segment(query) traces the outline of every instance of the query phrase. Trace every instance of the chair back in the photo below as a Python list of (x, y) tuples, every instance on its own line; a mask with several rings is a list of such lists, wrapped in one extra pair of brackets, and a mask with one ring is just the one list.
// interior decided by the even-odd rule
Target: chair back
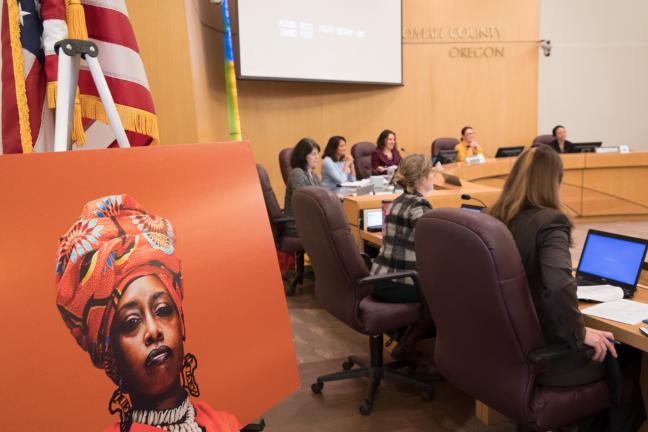
[(371, 177), (372, 166), (371, 168), (371, 156), (377, 148), (375, 144), (371, 142), (360, 142), (353, 145), (351, 149), (351, 154), (354, 159), (354, 163), (356, 171), (356, 178), (359, 180)]
[(298, 189), (293, 196), (293, 212), (302, 243), (317, 276), (315, 282), (315, 292), (318, 302), (331, 314), (354, 329), (361, 331), (361, 324), (358, 315), (358, 307), (361, 300), (371, 293), (372, 287), (359, 287), (355, 281), (370, 274), (360, 254), (356, 243), (351, 233), (349, 223), (343, 211), (342, 205), (336, 195), (321, 187), (308, 186)]
[(473, 397), (504, 413), (514, 419), (526, 419), (533, 392), (536, 367), (528, 360), (529, 352), (544, 347), (544, 340), (532, 300), (523, 265), (513, 238), (506, 226), (491, 216), (459, 209), (436, 209), (426, 213), (417, 223), (415, 233), (417, 265), (424, 295), (437, 328), (437, 338), (435, 348), (435, 364), (446, 379)]
[(536, 147), (539, 145), (543, 144), (548, 145), (555, 140), (554, 136), (550, 134), (546, 134), (542, 135), (536, 136), (532, 142), (532, 147)]
[(431, 156), (433, 157), (437, 155), (441, 150), (453, 150), (460, 141), (458, 139), (450, 137), (441, 137), (443, 138), (438, 138), (433, 141), (431, 145)]
[(287, 184), (287, 180), (292, 169), (290, 162), (291, 157), (293, 148), (283, 148), (279, 153), (278, 157), (280, 169), (284, 184)]
[(275, 242), (277, 242), (280, 231), (280, 227), (275, 223), (273, 221), (284, 216), (271, 185), (268, 174), (264, 167), (259, 164), (256, 165), (264, 200)]

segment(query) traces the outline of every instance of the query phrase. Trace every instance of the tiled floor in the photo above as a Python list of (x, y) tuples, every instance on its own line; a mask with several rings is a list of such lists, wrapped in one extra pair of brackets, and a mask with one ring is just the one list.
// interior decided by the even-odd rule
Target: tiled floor
[[(268, 432), (305, 432), (309, 431), (334, 432), (368, 431), (372, 432), (393, 431), (411, 432), (418, 431), (485, 431), (494, 432), (515, 431), (515, 425), (508, 423), (487, 428), (474, 417), (474, 400), (446, 382), (435, 383), (435, 400), (428, 402), (422, 401), (417, 392), (400, 385), (384, 381), (370, 417), (358, 414), (358, 407), (365, 396), (365, 380), (348, 380), (326, 384), (322, 394), (316, 395), (311, 392), (310, 385), (317, 376), (341, 370), (341, 365), (346, 355), (353, 354), (367, 358), (368, 350), (368, 339), (347, 327), (319, 307), (313, 293), (313, 282), (307, 281), (299, 295), (287, 299), (302, 384), (297, 392), (270, 411), (265, 417)], [(648, 221), (636, 222), (617, 222), (578, 224), (574, 233), (573, 257), (578, 258), (588, 229), (592, 228), (640, 237), (648, 237)], [(431, 350), (426, 340), (421, 349), (427, 353)], [(384, 353), (388, 360), (390, 354)]]

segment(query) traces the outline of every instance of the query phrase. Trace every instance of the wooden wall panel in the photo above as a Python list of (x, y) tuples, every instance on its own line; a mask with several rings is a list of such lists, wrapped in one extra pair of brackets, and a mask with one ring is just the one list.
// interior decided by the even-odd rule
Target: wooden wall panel
[[(404, 86), (393, 86), (257, 81), (239, 81), (239, 100), (243, 137), (252, 142), (256, 160), (266, 167), (281, 201), (283, 189), (277, 159), (279, 149), (293, 145), (303, 136), (313, 137), (323, 146), (332, 134), (343, 134), (351, 143), (363, 140), (375, 140), (381, 129), (390, 128), (397, 132), (400, 146), (411, 152), (429, 153), (432, 139), (441, 136), (457, 136), (461, 127), (470, 123), (475, 129), (480, 143), (491, 156), (499, 146), (528, 144), (536, 134), (537, 115), (538, 33), (538, 0), (494, 0), (486, 3), (481, 0), (403, 0), (404, 47)], [(166, 107), (160, 107), (160, 120), (174, 125), (173, 135), (166, 126), (161, 139), (165, 143), (189, 141), (193, 133), (200, 142), (228, 140), (220, 15), (208, 0), (157, 0), (178, 24), (158, 31), (155, 37), (185, 38), (180, 32), (186, 27), (190, 71), (187, 77), (193, 85), (193, 105), (185, 108), (195, 111), (196, 124), (161, 116)], [(488, 48), (503, 49), (503, 58), (451, 58), (451, 48)], [(462, 28), (498, 28), (497, 37), (466, 41), (451, 37), (450, 29)], [(128, 0), (134, 24), (150, 29), (149, 19), (150, 1)], [(167, 81), (169, 60), (151, 60), (148, 55), (145, 60), (151, 82)], [(443, 28), (445, 37), (434, 39), (415, 37), (413, 32), (428, 28)], [(137, 33), (144, 53), (153, 53), (151, 35), (138, 29)], [(153, 94), (157, 104), (184, 104), (188, 98), (177, 100), (165, 95)], [(174, 88), (155, 86), (156, 93), (173, 92)], [(193, 130), (183, 134), (176, 128)], [(136, 13), (143, 13), (147, 14), (135, 20)]]
[(199, 140), (196, 128), (196, 107), (192, 86), (188, 36), (184, 3), (177, 0), (126, 0), (130, 18), (138, 43), (147, 74), (158, 119), (162, 143), (191, 143)]

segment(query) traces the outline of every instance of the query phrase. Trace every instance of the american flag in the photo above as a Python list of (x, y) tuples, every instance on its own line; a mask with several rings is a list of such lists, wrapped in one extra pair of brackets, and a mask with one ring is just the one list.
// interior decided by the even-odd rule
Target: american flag
[[(148, 145), (159, 140), (157, 121), (147, 78), (124, 0), (80, 0), (85, 25), (70, 21), (70, 9), (77, 0), (2, 0), (1, 40), (2, 44), (2, 138), (1, 153), (17, 153), (31, 151), (49, 151), (53, 149), (54, 124), (53, 115), (57, 77), (58, 59), (54, 52), (54, 42), (87, 31), (88, 38), (96, 43), (99, 49), (99, 60), (131, 145), (136, 146)], [(90, 149), (113, 147), (117, 145), (90, 73), (82, 60), (78, 84), (80, 92), (79, 99), (86, 144), (77, 148)]]

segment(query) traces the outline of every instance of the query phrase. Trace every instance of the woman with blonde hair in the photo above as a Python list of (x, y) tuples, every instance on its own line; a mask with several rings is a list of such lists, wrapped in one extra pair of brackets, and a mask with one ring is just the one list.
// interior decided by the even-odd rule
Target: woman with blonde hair
[[(551, 362), (549, 368), (535, 379), (538, 384), (557, 387), (583, 385), (600, 380), (607, 373), (603, 362), (608, 353), (616, 359), (617, 354), (612, 333), (586, 327), (578, 306), (576, 282), (572, 274), (572, 264), (570, 248), (573, 223), (563, 210), (560, 201), (560, 188), (563, 176), (563, 167), (561, 157), (549, 145), (526, 149), (519, 157), (505, 182), (501, 196), (488, 212), (501, 221), (510, 229), (516, 242), (526, 273), (534, 305), (547, 346), (561, 346), (574, 349), (574, 354)], [(637, 404), (636, 396), (627, 396), (630, 400), (614, 407), (610, 414), (611, 426), (613, 431), (636, 430), (642, 408), (633, 405)], [(621, 365), (625, 375), (633, 374), (635, 352), (629, 349), (622, 356)], [(593, 354), (588, 350), (584, 346), (593, 347)], [(609, 357), (606, 363), (615, 363)]]
[[(432, 162), (429, 158), (419, 154), (412, 154), (402, 160), (393, 180), (405, 190), (402, 194), (394, 200), (387, 213), (383, 227), (383, 244), (378, 255), (374, 261), (371, 270), (371, 275), (380, 275), (399, 271), (416, 269), (416, 259), (414, 243), (414, 231), (417, 222), (424, 213), (433, 208), (425, 196), (433, 190), (434, 175)], [(422, 301), (417, 288), (410, 278), (396, 280), (382, 281), (375, 285), (373, 295), (376, 300), (393, 303), (417, 303)], [(399, 359), (414, 355), (414, 346), (418, 340), (432, 325), (430, 318), (423, 318), (419, 323), (408, 328), (392, 355)]]

